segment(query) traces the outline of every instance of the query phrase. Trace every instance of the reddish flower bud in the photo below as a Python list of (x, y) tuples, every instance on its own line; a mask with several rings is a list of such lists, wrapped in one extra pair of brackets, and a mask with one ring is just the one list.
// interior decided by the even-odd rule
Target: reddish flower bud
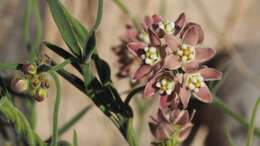
[(22, 71), (26, 74), (35, 75), (37, 72), (37, 66), (34, 64), (24, 64), (22, 67)]
[(11, 81), (11, 88), (14, 92), (18, 93), (22, 93), (26, 91), (29, 87), (29, 81), (27, 79), (20, 77), (14, 77)]
[(39, 88), (36, 90), (35, 91), (34, 95), (36, 100), (40, 102), (44, 100), (46, 97), (47, 99), (48, 94), (48, 90), (45, 88)]

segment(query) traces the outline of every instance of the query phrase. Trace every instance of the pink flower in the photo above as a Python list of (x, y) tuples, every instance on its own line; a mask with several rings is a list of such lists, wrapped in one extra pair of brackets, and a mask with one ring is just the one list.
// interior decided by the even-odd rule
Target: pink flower
[(202, 68), (198, 68), (198, 65), (197, 67), (191, 68), (188, 70), (186, 70), (186, 72), (184, 75), (184, 80), (180, 89), (179, 95), (182, 103), (184, 107), (187, 107), (191, 94), (195, 95), (193, 96), (195, 97), (201, 101), (207, 103), (211, 103), (213, 99), (213, 98), (205, 82), (206, 81), (220, 80), (222, 76), (222, 72), (220, 72), (212, 68), (205, 67), (205, 66)]
[(164, 58), (165, 54), (165, 47), (163, 46), (161, 46), (161, 41), (159, 37), (150, 30), (148, 30), (149, 32), (150, 43), (148, 44), (141, 42), (132, 42), (127, 45), (128, 48), (133, 55), (139, 57), (142, 61), (142, 63), (140, 67), (139, 67), (134, 75), (133, 79), (138, 80), (142, 78), (152, 72), (156, 72), (161, 68), (162, 64), (162, 59)]
[(175, 22), (168, 20), (164, 19), (160, 16), (158, 15), (154, 15), (151, 17), (149, 17), (147, 16), (142, 24), (144, 29), (144, 31), (148, 33), (149, 29), (155, 33), (156, 33), (156, 35), (162, 38), (165, 35), (172, 35), (172, 34), (176, 35), (181, 31), (185, 24), (186, 20), (185, 14), (183, 13), (182, 13)]
[(155, 95), (158, 92), (160, 95), (160, 105), (162, 109), (165, 109), (169, 107), (173, 108), (177, 108), (179, 104), (179, 98), (177, 92), (180, 87), (180, 78), (178, 78), (178, 76), (173, 77), (172, 75), (166, 72), (160, 72), (162, 73), (157, 73), (153, 78), (148, 81), (145, 87), (144, 92), (144, 96), (148, 97), (151, 96)]
[(164, 142), (171, 139), (174, 139), (181, 142), (185, 140), (191, 132), (193, 125), (191, 122), (193, 115), (190, 118), (188, 111), (186, 110), (177, 110), (179, 109), (174, 110), (167, 114), (169, 116), (167, 116), (159, 109), (157, 114), (157, 118), (151, 117), (152, 118), (152, 122), (149, 123), (150, 130), (154, 137), (155, 137), (156, 141), (154, 144)]
[(180, 34), (180, 39), (182, 40), (178, 40), (175, 36), (171, 35), (168, 35), (164, 37), (166, 42), (172, 53), (168, 55), (165, 59), (165, 67), (170, 69), (173, 70), (177, 69), (181, 67), (185, 68), (195, 64), (200, 64), (210, 59), (214, 56), (216, 52), (214, 49), (210, 48), (202, 48), (197, 46), (202, 43), (204, 39), (204, 34), (200, 26), (200, 25), (193, 23), (188, 23)]

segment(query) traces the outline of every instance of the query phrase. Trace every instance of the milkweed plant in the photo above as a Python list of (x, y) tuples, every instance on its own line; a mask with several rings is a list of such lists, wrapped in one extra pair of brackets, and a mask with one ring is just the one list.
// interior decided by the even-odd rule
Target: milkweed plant
[[(0, 64), (0, 70), (10, 70), (14, 73), (10, 79), (1, 75), (1, 96), (0, 103), (1, 125), (6, 126), (10, 123), (15, 131), (16, 145), (27, 146), (45, 146), (78, 145), (77, 135), (75, 129), (72, 143), (61, 140), (60, 136), (78, 122), (90, 108), (90, 105), (84, 108), (70, 120), (62, 126), (58, 125), (58, 120), (62, 90), (60, 83), (60, 76), (66, 80), (93, 101), (94, 105), (99, 108), (102, 113), (109, 118), (114, 125), (120, 132), (130, 146), (138, 146), (139, 142), (133, 121), (136, 116), (130, 103), (135, 96), (146, 102), (145, 98), (150, 97), (159, 101), (157, 112), (152, 115), (146, 126), (150, 127), (150, 132), (153, 137), (152, 145), (161, 146), (180, 146), (189, 136), (192, 130), (193, 124), (192, 120), (199, 113), (189, 107), (192, 98), (201, 102), (211, 104), (223, 110), (223, 112), (235, 119), (248, 130), (247, 146), (251, 146), (254, 134), (260, 136), (260, 130), (255, 125), (256, 109), (260, 101), (258, 99), (250, 123), (240, 115), (231, 110), (212, 90), (221, 83), (224, 70), (219, 71), (214, 68), (206, 66), (205, 63), (214, 57), (216, 50), (210, 47), (202, 46), (205, 36), (203, 29), (199, 24), (189, 21), (185, 13), (181, 13), (176, 20), (169, 20), (159, 15), (146, 16), (142, 22), (132, 15), (124, 3), (119, 0), (113, 0), (133, 22), (133, 25), (127, 24), (126, 33), (121, 38), (121, 43), (111, 48), (118, 57), (118, 69), (117, 78), (128, 78), (131, 85), (125, 99), (115, 87), (111, 77), (110, 65), (99, 55), (96, 46), (96, 33), (102, 20), (103, 8), (103, 0), (98, 1), (97, 17), (94, 24), (90, 29), (86, 29), (76, 18), (71, 15), (59, 0), (46, 0), (53, 19), (69, 51), (53, 43), (42, 40), (42, 25), (39, 7), (39, 1), (27, 1), (24, 25), (24, 42), (28, 48), (29, 58), (23, 62), (15, 64)], [(35, 127), (37, 115), (35, 111), (35, 102), (44, 102), (50, 98), (49, 91), (54, 80), (56, 88), (55, 106), (53, 110), (53, 125), (52, 136), (44, 140), (36, 133)], [(44, 54), (41, 50), (41, 46), (45, 46), (56, 54), (65, 61), (59, 64), (52, 58)], [(15, 104), (15, 98), (20, 98), (21, 96), (28, 112), (21, 111)], [(66, 65), (72, 65), (77, 71), (81, 77), (65, 69)], [(34, 37), (30, 36), (29, 29), (33, 26), (29, 24), (30, 17), (35, 25)], [(137, 61), (139, 65), (137, 70), (132, 73), (131, 68)], [(6, 146), (11, 141), (10, 137), (6, 136)], [(233, 140), (229, 137), (231, 145)]]

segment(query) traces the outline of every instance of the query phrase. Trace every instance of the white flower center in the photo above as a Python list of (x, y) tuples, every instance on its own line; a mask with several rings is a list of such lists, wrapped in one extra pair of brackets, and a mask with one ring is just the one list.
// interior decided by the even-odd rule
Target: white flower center
[(166, 79), (162, 79), (158, 81), (155, 85), (159, 90), (159, 93), (162, 94), (171, 95), (175, 87), (175, 82), (171, 80)]
[(162, 21), (158, 24), (159, 28), (163, 30), (166, 34), (173, 34), (175, 29), (175, 23), (168, 20), (163, 20), (165, 21)]
[(159, 51), (154, 47), (146, 47), (144, 48), (144, 52), (141, 56), (141, 57), (145, 63), (149, 65), (153, 65), (157, 63), (161, 60)]
[(200, 88), (205, 86), (205, 83), (203, 78), (200, 73), (194, 73), (196, 74), (192, 74), (188, 75), (188, 77), (186, 81), (186, 87), (187, 87), (191, 90), (196, 91), (194, 92), (198, 92)]
[(176, 53), (181, 59), (183, 63), (188, 63), (194, 60), (195, 58), (195, 49), (194, 47), (189, 45), (183, 44), (176, 52)]

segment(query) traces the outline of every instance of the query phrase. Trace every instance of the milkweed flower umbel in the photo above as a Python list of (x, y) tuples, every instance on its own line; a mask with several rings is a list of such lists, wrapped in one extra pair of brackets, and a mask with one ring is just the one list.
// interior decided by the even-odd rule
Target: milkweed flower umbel
[(151, 117), (152, 120), (149, 124), (150, 130), (152, 134), (155, 138), (155, 142), (153, 142), (154, 145), (159, 146), (163, 145), (165, 143), (171, 143), (172, 145), (176, 145), (180, 143), (186, 139), (189, 135), (193, 126), (193, 125), (191, 121), (193, 117), (192, 115), (191, 118), (187, 110), (180, 110), (176, 109), (168, 113), (163, 113), (163, 111), (159, 109), (157, 113), (157, 118)]
[(172, 21), (165, 19), (158, 15), (154, 15), (151, 17), (145, 17), (144, 23), (142, 23), (143, 29), (143, 35), (147, 38), (143, 40), (141, 39), (128, 43), (127, 46), (131, 53), (140, 59), (142, 63), (134, 75), (132, 79), (139, 80), (146, 76), (149, 78), (145, 85), (144, 94), (145, 97), (158, 95), (160, 99), (160, 107), (157, 114), (157, 118), (152, 117), (152, 122), (149, 123), (151, 132), (156, 140), (153, 144), (158, 145), (163, 145), (167, 146), (170, 141), (170, 145), (178, 145), (188, 137), (193, 126), (188, 111), (184, 110), (188, 107), (191, 95), (202, 102), (207, 103), (211, 103), (213, 98), (207, 85), (206, 81), (220, 80), (222, 76), (222, 73), (213, 68), (210, 68), (202, 64), (214, 57), (216, 50), (209, 47), (201, 47), (205, 36), (201, 26), (198, 24), (191, 22), (186, 22), (185, 14), (181, 14), (176, 21)]

